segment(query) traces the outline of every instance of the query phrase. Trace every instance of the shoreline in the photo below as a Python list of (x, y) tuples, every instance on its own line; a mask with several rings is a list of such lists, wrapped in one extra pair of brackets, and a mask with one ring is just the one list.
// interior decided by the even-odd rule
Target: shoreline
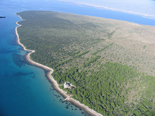
[(94, 5), (92, 4), (79, 2), (78, 4), (77, 2), (77, 4), (89, 6), (98, 8), (102, 8), (108, 10), (117, 11), (118, 12), (127, 13), (135, 15), (137, 15), (147, 18), (151, 19), (155, 19), (155, 15), (149, 14), (144, 14), (139, 12), (131, 11), (123, 10), (115, 8), (105, 6), (101, 5)]
[[(58, 91), (63, 97), (67, 98), (66, 101), (68, 101), (72, 103), (76, 106), (80, 108), (81, 108), (90, 115), (93, 116), (102, 116), (102, 114), (98, 113), (95, 111), (91, 109), (87, 106), (79, 102), (79, 101), (69, 97), (66, 92), (59, 88), (59, 84), (57, 82), (53, 77), (52, 74), (54, 70), (53, 69), (49, 67), (36, 62), (31, 59), (30, 55), (35, 52), (35, 50), (31, 50), (27, 49), (26, 48), (20, 41), (20, 40), (17, 29), (22, 25), (18, 24), (19, 21), (17, 21), (16, 24), (19, 25), (15, 28), (15, 32), (17, 37), (17, 43), (22, 46), (22, 47), (25, 51), (29, 51), (30, 52), (26, 54), (26, 60), (31, 64), (41, 68), (48, 71), (46, 74), (46, 76), (52, 85), (53, 85), (54, 89)], [(20, 17), (21, 20), (23, 20), (22, 17), (16, 14), (16, 15)]]

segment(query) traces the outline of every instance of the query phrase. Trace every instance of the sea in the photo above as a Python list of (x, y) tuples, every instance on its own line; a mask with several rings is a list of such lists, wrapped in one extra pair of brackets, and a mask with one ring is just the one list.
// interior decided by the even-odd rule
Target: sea
[[(4, 16), (7, 18), (0, 18), (0, 116), (89, 116), (86, 112), (69, 102), (64, 102), (64, 98), (54, 89), (51, 83), (50, 83), (45, 75), (46, 71), (38, 67), (32, 65), (26, 61), (25, 56), (28, 52), (24, 50), (21, 46), (17, 44), (17, 37), (15, 33), (15, 29), (18, 25), (15, 23), (22, 20), (14, 13), (25, 11), (36, 10), (42, 11), (40, 10), (47, 11), (53, 11), (78, 14), (83, 15), (93, 16), (113, 19), (126, 21), (140, 24), (145, 25), (155, 26), (155, 19), (129, 13), (121, 12), (99, 8), (94, 7), (90, 6), (76, 4), (71, 2), (51, 0), (0, 0), (0, 16)], [(154, 4), (155, 1), (149, 1)]]

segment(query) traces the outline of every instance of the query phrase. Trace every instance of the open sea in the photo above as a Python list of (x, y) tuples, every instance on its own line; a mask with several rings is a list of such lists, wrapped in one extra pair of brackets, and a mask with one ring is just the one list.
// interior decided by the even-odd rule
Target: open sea
[(151, 19), (149, 18), (131, 14), (96, 8), (95, 7), (78, 5), (76, 4), (51, 0), (0, 0), (0, 16), (4, 16), (7, 18), (0, 18), (0, 116), (85, 116), (89, 115), (81, 109), (73, 105), (69, 102), (63, 102), (64, 98), (56, 91), (53, 88), (51, 84), (48, 80), (45, 75), (45, 71), (42, 69), (32, 65), (27, 62), (25, 58), (26, 53), (21, 46), (17, 44), (17, 40), (15, 32), (16, 22), (21, 20), (15, 13), (27, 10), (34, 10), (55, 11), (62, 12), (79, 14), (84, 15), (94, 16), (107, 18), (121, 20), (132, 22), (145, 25), (150, 25), (155, 26), (155, 19)]

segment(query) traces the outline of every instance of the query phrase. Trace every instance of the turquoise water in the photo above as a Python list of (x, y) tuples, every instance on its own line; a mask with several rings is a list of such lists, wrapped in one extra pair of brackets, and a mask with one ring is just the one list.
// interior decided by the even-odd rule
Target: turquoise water
[[(21, 10), (18, 7), (19, 4), (10, 4), (5, 2), (5, 4), (0, 3), (0, 12), (2, 15), (7, 17), (4, 19), (0, 19), (0, 116), (82, 116), (86, 115), (84, 112), (75, 106), (68, 102), (63, 102), (64, 98), (56, 91), (53, 88), (51, 84), (45, 76), (45, 71), (40, 68), (31, 65), (26, 61), (24, 56), (27, 52), (22, 49), (22, 47), (17, 44), (16, 40), (15, 29), (16, 25), (16, 21), (20, 20), (20, 18), (14, 14), (17, 12)], [(17, 7), (17, 9), (13, 8)], [(4, 5), (5, 7), (3, 8)]]
[(63, 102), (63, 98), (58, 92), (54, 90), (51, 84), (45, 76), (45, 71), (37, 67), (30, 64), (25, 60), (25, 56), (27, 52), (22, 49), (22, 47), (17, 44), (16, 40), (15, 29), (16, 25), (16, 21), (20, 21), (19, 17), (15, 15), (15, 13), (27, 10), (47, 10), (63, 12), (73, 13), (85, 15), (96, 16), (115, 19), (122, 20), (148, 25), (155, 25), (155, 20), (134, 15), (100, 9), (96, 9), (91, 7), (80, 6), (73, 4), (53, 1), (49, 2), (41, 0), (6, 0), (0, 0), (0, 15), (7, 17), (0, 20), (0, 116), (80, 116), (89, 115), (84, 112), (75, 106), (68, 102)]

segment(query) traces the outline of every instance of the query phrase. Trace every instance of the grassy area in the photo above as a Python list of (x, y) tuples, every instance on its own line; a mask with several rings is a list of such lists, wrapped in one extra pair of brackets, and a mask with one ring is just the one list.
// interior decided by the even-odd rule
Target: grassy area
[(18, 13), (22, 18), (27, 20), (19, 22), (22, 26), (18, 28), (19, 36), (22, 42), (28, 49), (32, 49), (36, 51), (31, 57), (36, 61), (55, 69), (54, 70), (53, 76), (59, 84), (63, 84), (65, 81), (69, 81), (77, 87), (70, 90), (66, 90), (68, 94), (72, 94), (74, 98), (100, 113), (107, 116), (111, 116), (116, 115), (121, 116), (130, 115), (140, 116), (138, 115), (147, 116), (155, 115), (155, 85), (154, 87), (155, 79), (154, 55), (155, 43), (153, 40), (155, 35), (154, 31), (155, 27), (151, 26), (144, 26), (126, 22), (100, 18), (70, 14), (53, 12), (37, 11), (29, 11)]

